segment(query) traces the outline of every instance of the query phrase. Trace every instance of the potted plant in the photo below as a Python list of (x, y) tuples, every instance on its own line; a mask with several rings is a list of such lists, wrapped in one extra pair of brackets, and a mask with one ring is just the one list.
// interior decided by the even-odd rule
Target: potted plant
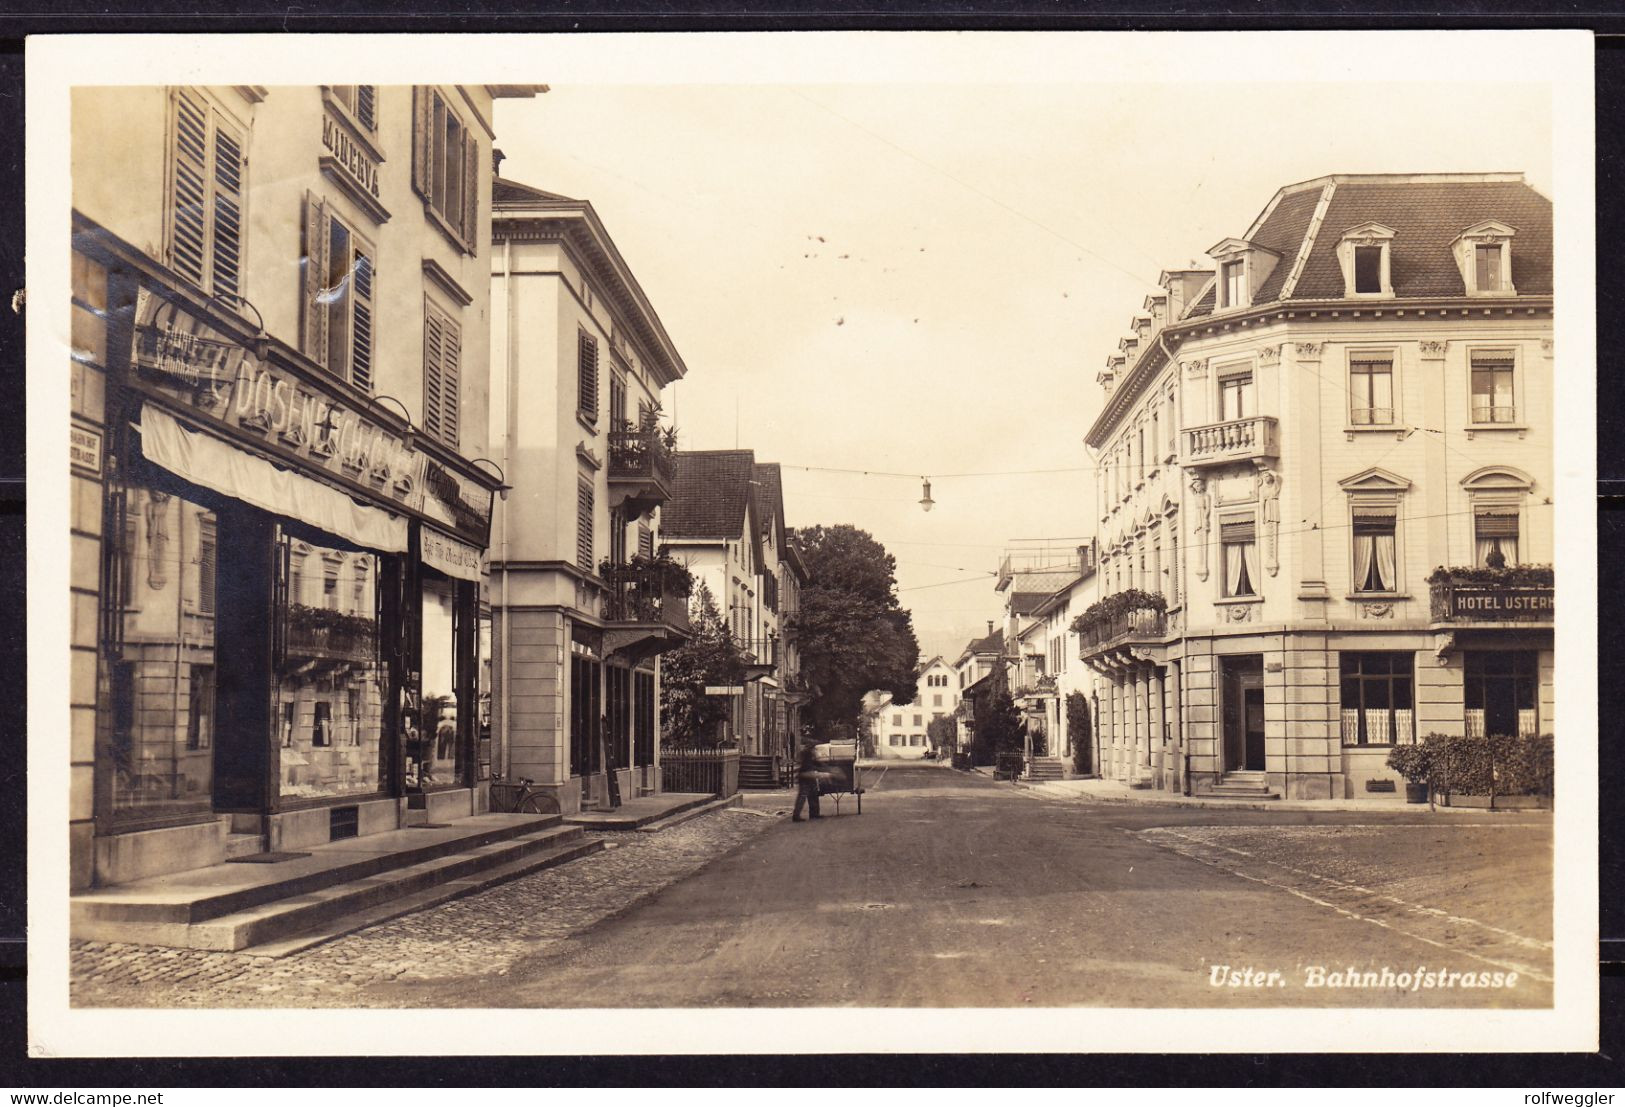
[(1408, 803), (1418, 804), (1428, 801), (1428, 782), (1433, 766), (1433, 750), (1424, 744), (1416, 743), (1395, 746), (1388, 755), (1387, 766), (1400, 774), (1406, 781), (1406, 798)]

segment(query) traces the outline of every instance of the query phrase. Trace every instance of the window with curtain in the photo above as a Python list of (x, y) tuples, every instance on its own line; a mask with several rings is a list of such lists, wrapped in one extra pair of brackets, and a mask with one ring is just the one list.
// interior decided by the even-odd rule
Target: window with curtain
[(1255, 597), (1259, 574), (1255, 520), (1249, 518), (1220, 521), (1220, 536), (1223, 576), (1223, 596), (1228, 597)]
[(1393, 391), (1393, 355), (1361, 355), (1350, 359), (1351, 424), (1358, 426), (1391, 424), (1394, 420)]
[(1515, 506), (1479, 507), (1474, 514), (1474, 564), (1483, 567), (1499, 568), (1519, 564), (1519, 512)]
[(1392, 593), (1398, 591), (1397, 522), (1393, 510), (1356, 507), (1353, 518), (1354, 592)]
[(1481, 737), (1489, 735), (1530, 737), (1539, 733), (1538, 704), (1539, 673), (1537, 655), (1531, 651), (1465, 651), (1463, 655), (1465, 728), (1468, 737)]
[(1372, 745), (1409, 744), (1415, 741), (1413, 687), (1414, 655), (1408, 652), (1384, 651), (1380, 652), (1342, 652), (1339, 661), (1341, 684), (1341, 731), (1343, 745)]
[(1219, 380), (1220, 421), (1225, 422), (1247, 418), (1253, 412), (1252, 391), (1253, 378), (1251, 372), (1227, 375)]
[(1515, 358), (1511, 350), (1475, 351), (1471, 357), (1471, 421), (1475, 423), (1513, 423), (1516, 418), (1514, 391)]

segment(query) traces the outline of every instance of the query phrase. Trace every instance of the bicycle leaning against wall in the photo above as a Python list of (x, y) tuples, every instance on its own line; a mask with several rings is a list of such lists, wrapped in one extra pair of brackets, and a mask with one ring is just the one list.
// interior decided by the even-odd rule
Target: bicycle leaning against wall
[(492, 813), (561, 814), (562, 810), (556, 798), (549, 792), (533, 788), (534, 781), (528, 778), (510, 780), (500, 777), (493, 777), (490, 784), (490, 809)]

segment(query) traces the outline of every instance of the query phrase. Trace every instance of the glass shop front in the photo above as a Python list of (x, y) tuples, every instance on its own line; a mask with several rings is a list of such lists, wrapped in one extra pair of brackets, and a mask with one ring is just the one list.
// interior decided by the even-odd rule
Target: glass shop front
[(489, 477), (448, 450), (414, 441), (398, 420), (385, 423), (365, 396), (303, 364), (297, 355), (234, 329), (235, 320), (187, 294), (113, 264), (109, 273), (108, 362), (107, 447), (102, 473), (102, 558), (99, 581), (95, 809), (99, 836), (232, 817), (233, 830), (288, 812), (476, 785), (480, 773), (484, 691), (480, 582), (493, 490)]

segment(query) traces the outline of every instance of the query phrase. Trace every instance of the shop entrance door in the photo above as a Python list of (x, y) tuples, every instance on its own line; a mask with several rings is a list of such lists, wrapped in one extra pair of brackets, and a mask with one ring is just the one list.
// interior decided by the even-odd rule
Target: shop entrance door
[(1262, 676), (1262, 657), (1257, 654), (1223, 658), (1221, 662), (1222, 684), (1221, 691), (1223, 718), (1222, 725), (1223, 766), (1225, 772), (1264, 771), (1265, 764), (1264, 694)]

